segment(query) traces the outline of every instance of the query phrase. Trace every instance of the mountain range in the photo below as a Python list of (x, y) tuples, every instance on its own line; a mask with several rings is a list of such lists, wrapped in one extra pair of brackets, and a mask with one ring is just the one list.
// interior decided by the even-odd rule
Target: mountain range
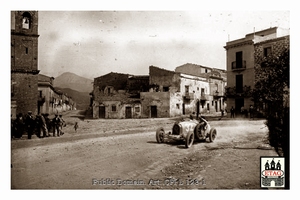
[(92, 92), (93, 88), (93, 80), (82, 77), (70, 72), (66, 72), (55, 78), (54, 83), (54, 87), (67, 88), (71, 88), (69, 89), (75, 90), (79, 92), (88, 92), (88, 93)]
[(59, 76), (54, 79), (54, 87), (55, 89), (64, 93), (71, 97), (76, 103), (77, 106), (76, 106), (78, 110), (86, 110), (88, 107), (90, 103), (90, 97), (89, 93), (92, 92), (93, 88), (93, 80), (82, 77), (70, 72), (65, 72)]

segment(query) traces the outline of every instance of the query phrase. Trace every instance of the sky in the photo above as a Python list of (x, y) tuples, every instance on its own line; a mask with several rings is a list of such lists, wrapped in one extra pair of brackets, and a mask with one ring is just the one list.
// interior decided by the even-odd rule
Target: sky
[(246, 34), (276, 26), (284, 28), (290, 28), (290, 11), (241, 11), (191, 10), (136, 10), (83, 10), (77, 11), (63, 10), (39, 10), (39, 32), (38, 61), (41, 74), (56, 77), (65, 72), (72, 72), (80, 76), (92, 79), (113, 72), (147, 76), (151, 65), (174, 71), (176, 67), (187, 63), (191, 63), (214, 68), (226, 69), (226, 52), (224, 47), (228, 41), (243, 38)]

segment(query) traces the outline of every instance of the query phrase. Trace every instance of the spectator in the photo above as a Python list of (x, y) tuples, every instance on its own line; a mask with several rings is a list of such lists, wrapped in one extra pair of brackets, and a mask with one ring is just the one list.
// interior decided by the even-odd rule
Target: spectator
[(15, 136), (17, 138), (21, 138), (23, 134), (24, 130), (24, 122), (22, 113), (19, 113), (17, 116), (17, 117), (14, 123), (15, 133), (14, 137)]
[(231, 110), (230, 108), (231, 118), (234, 118), (235, 110), (233, 106), (232, 106)]
[(41, 137), (48, 137), (49, 135), (47, 126), (46, 121), (44, 116), (46, 115), (42, 114), (41, 114), (40, 118), (40, 122), (41, 126), (40, 125), (41, 131), (42, 133), (43, 131), (43, 136)]
[(62, 130), (62, 128), (66, 126), (66, 124), (62, 116), (62, 114), (59, 115), (60, 123), (60, 127), (59, 125), (60, 129), (60, 134), (63, 135), (64, 133)]
[(250, 119), (255, 117), (253, 117), (253, 110), (254, 112), (253, 107), (251, 104), (249, 110), (250, 115)]
[(51, 121), (49, 117), (49, 113), (46, 113), (44, 116), (45, 119), (48, 132), (48, 136), (50, 136), (50, 134), (49, 133), (51, 132), (52, 124), (51, 126)]
[(74, 126), (75, 132), (76, 132), (78, 128), (78, 123), (76, 121)]
[(56, 131), (58, 138), (60, 135), (60, 119), (58, 115), (56, 113), (55, 116), (52, 120), (53, 132), (53, 137), (55, 137), (55, 133)]
[(31, 139), (35, 126), (35, 120), (32, 115), (32, 111), (28, 111), (28, 113), (25, 120), (25, 124), (27, 129), (28, 139)]

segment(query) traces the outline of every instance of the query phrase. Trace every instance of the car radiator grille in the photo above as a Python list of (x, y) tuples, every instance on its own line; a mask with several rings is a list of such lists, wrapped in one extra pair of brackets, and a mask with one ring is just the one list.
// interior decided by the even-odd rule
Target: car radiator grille
[(174, 124), (172, 131), (172, 134), (175, 135), (179, 135), (180, 133), (180, 126), (178, 124)]

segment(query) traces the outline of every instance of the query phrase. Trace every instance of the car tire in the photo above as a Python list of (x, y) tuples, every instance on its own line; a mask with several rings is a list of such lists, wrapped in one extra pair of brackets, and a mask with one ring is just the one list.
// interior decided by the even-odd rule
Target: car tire
[(158, 128), (156, 131), (156, 141), (159, 143), (163, 143), (164, 142), (165, 132), (163, 128)]
[(185, 147), (187, 148), (191, 147), (194, 141), (194, 132), (189, 132), (187, 135), (185, 142)]
[(205, 141), (206, 138), (204, 136), (204, 139), (201, 133), (201, 129), (203, 128), (201, 124), (197, 124), (194, 131), (195, 135), (195, 139), (199, 141)]
[(215, 140), (217, 133), (216, 129), (215, 128), (211, 128), (210, 132), (209, 133), (209, 138), (210, 142), (213, 142)]

